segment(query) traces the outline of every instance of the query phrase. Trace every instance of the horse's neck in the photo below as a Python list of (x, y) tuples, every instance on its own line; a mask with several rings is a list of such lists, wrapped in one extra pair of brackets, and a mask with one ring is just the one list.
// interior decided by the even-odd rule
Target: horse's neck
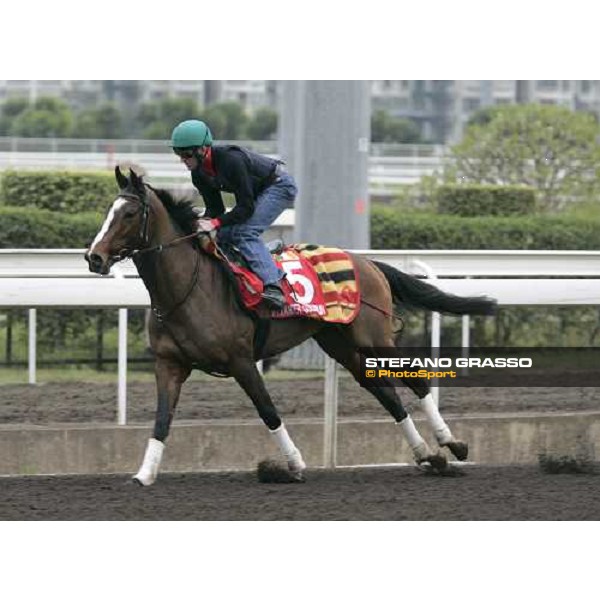
[[(195, 287), (200, 289), (209, 290), (212, 284), (214, 266), (210, 264), (208, 257), (198, 250), (188, 241), (182, 241), (162, 250), (150, 252), (142, 255), (135, 261), (138, 271), (150, 294), (153, 304), (157, 305), (163, 310), (167, 310), (182, 300), (190, 291), (191, 286), (196, 282)], [(155, 247), (167, 245), (183, 235), (172, 222), (166, 210), (161, 203), (156, 203), (153, 207), (154, 217), (149, 228), (149, 247)]]

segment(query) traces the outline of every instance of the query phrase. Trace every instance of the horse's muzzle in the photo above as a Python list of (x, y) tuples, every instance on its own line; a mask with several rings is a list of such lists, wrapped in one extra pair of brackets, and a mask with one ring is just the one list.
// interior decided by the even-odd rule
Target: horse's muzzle
[(102, 256), (98, 254), (89, 252), (84, 255), (85, 259), (88, 263), (89, 270), (94, 273), (105, 275), (109, 273), (111, 264), (110, 259), (104, 260)]

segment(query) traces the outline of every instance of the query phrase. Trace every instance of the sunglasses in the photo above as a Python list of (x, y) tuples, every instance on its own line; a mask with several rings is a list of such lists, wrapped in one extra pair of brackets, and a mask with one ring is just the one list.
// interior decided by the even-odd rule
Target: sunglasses
[(173, 148), (173, 152), (178, 156), (182, 158), (187, 159), (195, 157), (197, 152), (196, 148)]

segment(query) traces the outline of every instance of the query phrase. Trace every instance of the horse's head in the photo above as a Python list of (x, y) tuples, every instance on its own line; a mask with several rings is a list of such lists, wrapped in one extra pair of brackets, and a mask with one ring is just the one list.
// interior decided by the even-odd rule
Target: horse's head
[(113, 203), (101, 228), (85, 255), (90, 271), (104, 275), (108, 274), (112, 265), (116, 262), (130, 255), (135, 250), (147, 245), (150, 210), (150, 204), (149, 191), (141, 178), (131, 169), (129, 178), (122, 174), (118, 166), (114, 170), (120, 192)]

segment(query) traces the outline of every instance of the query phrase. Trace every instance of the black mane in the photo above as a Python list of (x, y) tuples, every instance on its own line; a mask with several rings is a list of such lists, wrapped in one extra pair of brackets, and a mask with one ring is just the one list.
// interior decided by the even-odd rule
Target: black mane
[(194, 233), (193, 225), (193, 221), (198, 218), (198, 214), (192, 201), (185, 199), (175, 199), (169, 191), (162, 189), (156, 189), (148, 184), (146, 184), (148, 188), (154, 192), (166, 209), (172, 219), (183, 232), (186, 235)]

